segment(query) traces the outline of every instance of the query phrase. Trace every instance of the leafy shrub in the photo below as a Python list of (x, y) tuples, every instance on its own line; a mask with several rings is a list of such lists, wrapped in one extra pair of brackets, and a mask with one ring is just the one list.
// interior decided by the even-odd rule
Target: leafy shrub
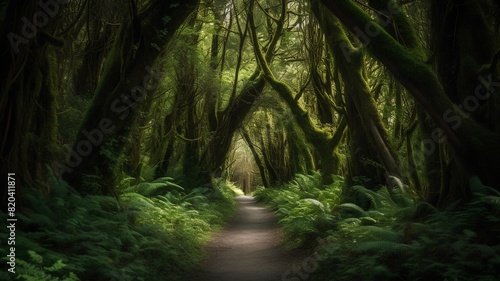
[[(331, 280), (452, 280), (497, 280), (500, 275), (500, 247), (498, 243), (500, 236), (500, 193), (493, 189), (482, 185), (477, 178), (470, 179), (474, 194), (470, 202), (452, 205), (446, 210), (437, 210), (425, 203), (419, 203), (409, 191), (402, 189), (389, 190), (385, 187), (376, 192), (367, 189), (359, 185), (352, 188), (371, 201), (373, 208), (367, 211), (352, 203), (341, 203), (339, 199), (340, 187), (335, 185), (321, 189), (317, 175), (308, 176), (298, 175), (295, 180), (279, 189), (261, 189), (256, 192), (257, 198), (273, 207), (276, 211), (290, 243), (295, 246), (308, 245), (318, 237), (325, 237), (332, 242), (322, 248), (322, 252), (328, 253), (326, 257), (320, 261), (320, 266), (310, 280), (326, 281)], [(424, 206), (430, 214), (417, 220), (409, 220), (410, 215), (417, 214)], [(318, 227), (322, 221), (327, 221), (324, 228)]]
[(108, 196), (82, 196), (66, 183), (52, 179), (52, 194), (45, 195), (36, 190), (26, 189), (22, 196), (26, 207), (18, 216), (22, 229), (16, 229), (16, 257), (19, 261), (16, 267), (16, 273), (21, 280), (121, 280), (156, 280), (160, 277), (166, 280), (183, 280), (183, 276), (203, 258), (203, 246), (212, 232), (218, 230), (235, 208), (234, 194), (224, 180), (214, 180), (212, 187), (198, 188), (188, 192), (173, 182), (173, 178), (162, 178), (149, 183), (141, 183), (126, 189), (119, 199)]
[[(476, 192), (471, 201), (461, 206), (452, 206), (447, 210), (434, 212), (420, 221), (403, 220), (403, 216), (397, 214), (397, 210), (405, 210), (395, 205), (391, 208), (379, 208), (386, 218), (380, 219), (372, 226), (361, 225), (357, 222), (347, 221), (341, 222), (337, 231), (331, 233), (333, 239), (339, 241), (328, 260), (323, 263), (323, 269), (314, 280), (457, 280), (497, 280), (500, 275), (500, 248), (497, 244), (500, 237), (499, 224), (500, 205), (489, 199), (499, 197)], [(387, 194), (380, 197), (388, 198)]]
[(297, 174), (292, 181), (279, 188), (273, 189), (259, 189), (254, 192), (255, 198), (259, 201), (267, 204), (276, 211), (284, 230), (286, 245), (293, 248), (309, 246), (318, 237), (325, 236), (327, 230), (335, 227), (335, 219), (333, 215), (333, 208), (339, 204), (339, 200), (340, 188), (342, 184), (342, 179), (337, 177), (335, 183), (322, 188), (321, 177), (319, 173), (315, 173), (311, 175)]
[(66, 265), (60, 260), (56, 261), (53, 265), (47, 267), (43, 265), (43, 257), (39, 255), (35, 252), (29, 250), (28, 253), (32, 261), (31, 262), (27, 262), (21, 259), (17, 259), (17, 263), (20, 269), (18, 273), (19, 278), (26, 280), (33, 281), (77, 281), (81, 280), (73, 273), (71, 271), (69, 274), (62, 277), (57, 277), (56, 274), (61, 271)]

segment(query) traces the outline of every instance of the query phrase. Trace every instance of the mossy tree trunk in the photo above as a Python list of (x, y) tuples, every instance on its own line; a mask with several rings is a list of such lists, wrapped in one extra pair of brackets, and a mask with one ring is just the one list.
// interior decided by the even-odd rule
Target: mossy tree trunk
[(197, 48), (199, 40), (199, 35), (202, 28), (202, 22), (196, 20), (197, 16), (193, 16), (185, 26), (192, 30), (188, 34), (184, 34), (178, 38), (180, 48), (181, 52), (176, 59), (175, 78), (175, 94), (179, 102), (177, 110), (182, 117), (177, 125), (182, 129), (175, 129), (175, 133), (176, 139), (182, 143), (184, 150), (182, 162), (182, 171), (184, 178), (184, 184), (188, 187), (194, 187), (200, 184), (205, 184), (206, 178), (199, 178), (200, 165), (199, 160), (200, 156), (201, 136), (205, 124), (203, 119), (200, 115), (200, 111), (202, 100), (202, 88), (211, 86), (206, 86), (200, 83), (200, 77), (201, 75), (197, 60), (199, 60)]
[[(232, 143), (234, 134), (242, 125), (247, 115), (251, 110), (256, 100), (263, 92), (265, 84), (265, 80), (258, 67), (237, 94), (236, 88), (241, 60), (244, 40), (248, 29), (248, 24), (237, 23), (240, 36), (240, 43), (236, 75), (234, 81), (232, 92), (227, 106), (223, 109), (218, 109), (215, 105), (210, 112), (214, 112), (212, 116), (208, 118), (210, 122), (211, 136), (202, 153), (200, 160), (201, 166), (203, 169), (202, 174), (209, 175), (222, 175), (223, 167)], [(276, 27), (271, 31), (265, 56), (268, 61), (272, 60), (275, 54), (275, 50), (282, 35), (285, 21), (286, 11), (286, 7), (280, 9), (278, 20), (276, 22)], [(282, 1), (282, 6), (286, 6), (286, 2)]]
[(310, 81), (316, 100), (317, 114), (319, 121), (323, 124), (334, 124), (335, 116), (333, 101), (333, 92), (331, 64), (328, 51), (325, 47), (324, 36), (316, 22), (310, 20), (308, 24), (307, 31), (305, 35), (309, 38), (306, 42), (306, 47), (310, 71)]
[(291, 180), (295, 174), (299, 173), (304, 174), (308, 173), (314, 169), (314, 165), (311, 150), (300, 128), (296, 123), (284, 104), (275, 97), (265, 97), (270, 99), (265, 101), (261, 100), (260, 103), (272, 107), (259, 110), (252, 115), (252, 120), (245, 123), (248, 129), (241, 129), (243, 138), (250, 148), (265, 187), (277, 187)]
[[(459, 20), (453, 24), (455, 37), (453, 42), (462, 42), (456, 47), (460, 50), (459, 57), (460, 75), (454, 80), (460, 83), (458, 96), (446, 92), (451, 88), (442, 84), (440, 75), (427, 64), (422, 47), (408, 48), (399, 42), (381, 26), (373, 21), (358, 5), (350, 1), (321, 1), (340, 21), (359, 38), (366, 41), (366, 35), (363, 31), (368, 25), (371, 35), (367, 47), (374, 56), (386, 66), (423, 108), (436, 125), (432, 132), (436, 140), (434, 144), (445, 138), (450, 148), (445, 150), (449, 159), (454, 158), (456, 167), (447, 176), (448, 180), (476, 175), (486, 184), (500, 189), (500, 162), (496, 159), (500, 158), (500, 133), (493, 120), (498, 120), (498, 110), (500, 103), (498, 96), (499, 88), (494, 57), (494, 50), (498, 49), (498, 37), (494, 35), (486, 20), (487, 10), (496, 4), (492, 1), (469, 2), (451, 1), (455, 8), (462, 7), (458, 18), (449, 18), (449, 22)], [(458, 101), (455, 97), (475, 98), (479, 100), (482, 108), (488, 109), (491, 119), (484, 120), (457, 108), (456, 102), (463, 103), (467, 100)], [(442, 198), (447, 202), (464, 198), (468, 193), (466, 184), (450, 181), (446, 188), (439, 191)], [(404, 30), (404, 35), (413, 42), (419, 42), (409, 23), (402, 20), (397, 22), (399, 30)], [(392, 6), (393, 15), (406, 16), (396, 6)]]
[(61, 172), (65, 180), (85, 194), (115, 194), (114, 188), (117, 184), (120, 166), (123, 161), (123, 154), (124, 148), (138, 119), (140, 111), (140, 103), (146, 99), (145, 95), (152, 95), (159, 83), (160, 75), (151, 69), (162, 48), (166, 46), (173, 36), (175, 32), (196, 7), (199, 1), (191, 0), (180, 3), (176, 1), (153, 1), (131, 19), (126, 19), (105, 62), (103, 72), (92, 101), (75, 142), (66, 162), (61, 166)]
[[(2, 93), (0, 97), (0, 122), (2, 126), (2, 135), (0, 139), (0, 170), (2, 174), (15, 173), (17, 181), (17, 188), (16, 192), (21, 193), (24, 186), (34, 187), (47, 191), (49, 187), (47, 182), (48, 176), (48, 171), (46, 167), (55, 157), (56, 151), (55, 147), (57, 132), (57, 91), (55, 85), (53, 62), (53, 49), (51, 44), (59, 43), (60, 39), (53, 37), (52, 33), (56, 30), (57, 16), (54, 24), (47, 24), (43, 30), (37, 28), (33, 22), (34, 15), (39, 9), (38, 2), (22, 1), (7, 1), (1, 5), (4, 9), (0, 23), (0, 34), (3, 39), (0, 43), (0, 54), (2, 54), (2, 67), (0, 71), (0, 85)], [(2, 209), (7, 206), (6, 201), (6, 191), (2, 196)], [(20, 21), (21, 17), (27, 21)]]
[(381, 184), (386, 183), (386, 174), (400, 177), (400, 173), (397, 167), (396, 154), (393, 149), (386, 130), (383, 124), (373, 97), (370, 91), (364, 69), (364, 57), (361, 49), (355, 49), (338, 21), (324, 9), (319, 1), (311, 1), (311, 7), (326, 37), (327, 43), (334, 57), (334, 64), (338, 69), (342, 77), (346, 107), (349, 136), (349, 150), (347, 186), (361, 184), (370, 189), (377, 189)]
[[(309, 147), (304, 135), (300, 128), (293, 122), (286, 122), (285, 127), (287, 132), (288, 140), (288, 148), (290, 163), (293, 167), (291, 169), (291, 176), (297, 173), (305, 174), (310, 172), (315, 169), (313, 158), (310, 147)], [(337, 128), (337, 132), (344, 131), (341, 125)]]
[(100, 9), (102, 9), (101, 3), (96, 1), (89, 1), (86, 16), (87, 40), (86, 45), (83, 51), (82, 61), (81, 64), (74, 73), (73, 86), (75, 94), (84, 98), (91, 99), (97, 85), (102, 68), (102, 64), (112, 44), (110, 38), (113, 38), (113, 29), (110, 24), (106, 23), (106, 19), (102, 18)]
[(269, 178), (266, 172), (266, 169), (262, 160), (261, 157), (257, 151), (257, 147), (254, 144), (248, 132), (243, 129), (240, 129), (241, 134), (244, 140), (248, 146), (251, 152), (255, 162), (259, 170), (263, 186), (267, 188), (271, 186), (269, 180)]
[[(498, 82), (500, 77), (499, 69), (492, 65), (496, 53), (500, 51), (500, 41), (498, 32), (491, 23), (494, 19), (490, 14), (495, 8), (494, 1), (463, 1), (451, 0), (449, 1), (433, 1), (430, 8), (431, 20), (431, 48), (435, 52), (431, 59), (432, 64), (446, 95), (453, 103), (458, 105), (466, 115), (496, 133), (500, 133), (498, 122), (500, 118), (500, 100), (498, 88), (498, 83), (494, 92), (476, 91), (483, 79), (489, 79), (488, 76)], [(468, 198), (471, 194), (467, 184), (470, 174), (461, 162), (459, 157), (454, 157), (454, 153), (448, 143), (437, 143), (434, 169), (440, 176), (440, 182), (435, 182), (428, 198), (429, 202), (437, 206), (441, 206), (460, 198)], [(490, 97), (480, 98), (482, 94), (486, 94)]]
[(179, 97), (175, 96), (172, 111), (165, 115), (161, 122), (155, 127), (153, 136), (152, 137), (152, 141), (151, 150), (149, 151), (150, 159), (149, 165), (156, 166), (154, 174), (156, 178), (162, 177), (166, 175), (170, 166), (170, 160), (174, 153), (174, 124), (177, 117), (178, 102), (178, 98)]
[(321, 130), (315, 127), (308, 113), (299, 104), (293, 91), (289, 86), (275, 78), (269, 66), (270, 61), (266, 59), (262, 53), (259, 41), (257, 37), (256, 27), (253, 18), (252, 4), (250, 10), (248, 17), (250, 21), (250, 31), (256, 57), (263, 76), (270, 85), (278, 94), (284, 102), (288, 105), (295, 120), (303, 131), (307, 141), (312, 144), (317, 151), (321, 161), (323, 184), (330, 184), (332, 181), (332, 175), (337, 173), (339, 166), (339, 157), (334, 153), (334, 149), (339, 143), (332, 143), (333, 137), (325, 130)]
[[(261, 142), (262, 148), (263, 146), (262, 152), (266, 169), (268, 171), (270, 184), (272, 186), (276, 186), (280, 184), (282, 178), (286, 172), (285, 168), (283, 164), (282, 157), (286, 149), (284, 146), (285, 138), (284, 133), (281, 127), (278, 128), (274, 127), (273, 129), (269, 123), (265, 125), (265, 129), (261, 132), (262, 136)], [(267, 120), (271, 120), (268, 116)]]

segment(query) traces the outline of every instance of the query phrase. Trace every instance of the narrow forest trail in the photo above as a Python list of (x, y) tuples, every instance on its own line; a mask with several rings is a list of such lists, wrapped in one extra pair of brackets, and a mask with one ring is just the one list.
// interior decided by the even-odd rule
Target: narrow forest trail
[(236, 198), (240, 208), (225, 229), (217, 235), (207, 247), (208, 257), (199, 272), (192, 277), (192, 281), (282, 281), (282, 275), (297, 257), (279, 246), (280, 230), (273, 213), (256, 203), (253, 197), (247, 196), (241, 196)]

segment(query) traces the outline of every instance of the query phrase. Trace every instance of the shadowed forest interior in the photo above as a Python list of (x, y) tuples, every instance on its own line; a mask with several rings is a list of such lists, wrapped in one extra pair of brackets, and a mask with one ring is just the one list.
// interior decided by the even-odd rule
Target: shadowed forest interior
[(206, 258), (205, 246), (237, 211), (236, 195), (250, 195), (275, 212), (282, 230), (281, 246), (314, 258), (313, 265), (283, 274), (282, 280), (500, 280), (500, 4), (493, 0), (78, 0), (6, 1), (0, 1), (0, 52), (2, 63), (0, 70), (0, 153), (3, 191), (0, 216), (7, 226), (0, 234), (2, 268), (0, 280), (186, 280)]

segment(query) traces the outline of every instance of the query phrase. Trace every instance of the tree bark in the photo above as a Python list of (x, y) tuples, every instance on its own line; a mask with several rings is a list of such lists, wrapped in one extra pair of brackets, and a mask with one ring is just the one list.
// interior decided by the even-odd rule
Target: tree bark
[[(470, 175), (477, 175), (488, 185), (500, 188), (500, 161), (500, 136), (499, 132), (473, 119), (463, 115), (463, 112), (454, 112), (456, 107), (452, 100), (447, 96), (444, 88), (435, 72), (424, 61), (422, 47), (412, 51), (399, 43), (379, 25), (373, 22), (367, 14), (351, 1), (327, 1), (323, 0), (322, 3), (341, 20), (343, 24), (361, 40), (368, 43), (367, 47), (375, 57), (385, 65), (432, 118), (439, 129), (433, 130), (437, 135), (444, 135), (452, 147), (456, 158)], [(470, 97), (482, 95), (489, 90), (490, 96), (497, 96), (499, 84), (492, 75), (473, 72), (474, 81), (469, 79), (469, 86), (465, 96)], [(466, 22), (483, 21), (474, 11), (469, 16)], [(486, 101), (493, 108), (498, 108), (499, 104), (498, 99), (494, 98)], [(377, 36), (368, 37), (362, 29), (369, 26), (372, 34)], [(465, 60), (463, 64), (464, 68), (470, 61)], [(411, 33), (404, 33), (408, 36), (413, 37)], [(480, 38), (480, 40), (488, 40), (488, 38)], [(471, 42), (469, 38), (464, 41)], [(409, 28), (405, 24), (403, 28)]]
[[(95, 92), (94, 97), (72, 149), (65, 163), (60, 167), (64, 179), (77, 188), (84, 194), (102, 194), (113, 195), (118, 178), (119, 167), (123, 160), (123, 149), (138, 118), (139, 106), (145, 95), (151, 95), (158, 84), (158, 74), (149, 73), (155, 60), (159, 55), (162, 48), (168, 44), (175, 32), (196, 7), (198, 1), (192, 0), (180, 3), (176, 1), (155, 1), (149, 4), (141, 14), (137, 15), (133, 21), (126, 20), (105, 63), (102, 77)], [(167, 15), (170, 21), (164, 20)], [(158, 29), (163, 30), (161, 36)]]
[[(234, 134), (241, 126), (247, 115), (252, 108), (254, 103), (262, 93), (266, 82), (258, 67), (257, 68), (240, 91), (238, 95), (231, 94), (230, 102), (224, 110), (219, 111), (217, 110), (215, 118), (209, 118), (209, 120), (217, 120), (211, 126), (213, 130), (212, 135), (201, 156), (201, 166), (204, 169), (203, 174), (222, 174), (221, 168), (225, 161), (231, 145)], [(276, 28), (269, 41), (265, 56), (268, 61), (272, 61), (275, 54), (275, 50), (282, 35), (286, 16), (286, 4), (283, 0), (280, 17), (277, 22)], [(241, 30), (240, 33), (246, 33)]]
[(332, 175), (337, 173), (338, 169), (339, 161), (338, 157), (334, 154), (334, 148), (331, 142), (332, 138), (326, 131), (317, 129), (312, 122), (309, 115), (298, 103), (294, 96), (293, 91), (289, 86), (280, 81), (275, 78), (268, 65), (269, 61), (263, 56), (257, 37), (255, 27), (253, 20), (253, 11), (250, 10), (249, 16), (251, 36), (254, 46), (254, 50), (257, 61), (262, 71), (262, 74), (265, 79), (289, 107), (298, 125), (301, 127), (308, 142), (312, 144), (318, 152), (321, 162), (323, 181), (324, 184), (329, 184), (333, 182)]
[(260, 173), (262, 181), (264, 187), (269, 188), (270, 186), (269, 180), (266, 171), (265, 167), (258, 153), (256, 148), (253, 143), (247, 131), (243, 130), (240, 130), (242, 134), (243, 138), (248, 146), (249, 147)]
[[(311, 7), (326, 37), (326, 41), (334, 56), (335, 64), (343, 78), (347, 113), (346, 116), (350, 135), (349, 144), (350, 151), (348, 185), (361, 184), (370, 189), (377, 189), (382, 183), (386, 183), (386, 172), (393, 176), (401, 177), (397, 164), (396, 154), (393, 149), (386, 130), (380, 117), (373, 97), (370, 92), (364, 72), (364, 59), (361, 51), (354, 48), (337, 20), (323, 11), (320, 1), (311, 1)], [(345, 56), (345, 52), (349, 53), (350, 57)]]
[[(55, 87), (54, 71), (51, 61), (51, 44), (58, 44), (60, 40), (50, 35), (55, 29), (56, 24), (50, 25), (41, 30), (32, 23), (33, 16), (39, 9), (38, 2), (22, 1), (5, 1), (0, 30), (0, 34), (4, 40), (0, 40), (0, 52), (3, 66), (0, 70), (0, 85), (1, 89), (0, 104), (0, 122), (2, 126), (0, 141), (0, 170), (2, 174), (15, 173), (17, 181), (17, 188), (16, 192), (21, 193), (24, 186), (32, 186), (44, 191), (49, 190), (47, 165), (55, 158), (55, 147), (57, 132), (57, 91)], [(7, 192), (1, 196), (2, 202), (2, 209), (6, 207)], [(27, 21), (20, 21), (21, 17)]]

